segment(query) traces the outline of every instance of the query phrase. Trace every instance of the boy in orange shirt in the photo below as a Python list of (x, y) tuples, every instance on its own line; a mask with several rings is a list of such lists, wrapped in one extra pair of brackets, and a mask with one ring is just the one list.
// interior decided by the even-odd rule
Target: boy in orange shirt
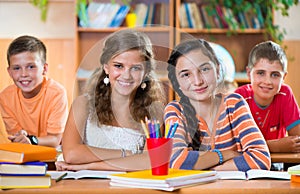
[(13, 41), (9, 46), (7, 53), (8, 66), (7, 70), (14, 83), (3, 90), (0, 94), (0, 109), (3, 120), (5, 124), (6, 130), (9, 135), (8, 137), (12, 142), (27, 143), (35, 144), (53, 147), (56, 147), (60, 144), (66, 121), (68, 112), (68, 102), (65, 88), (62, 85), (46, 76), (48, 65), (46, 62), (46, 46), (38, 39), (31, 36), (20, 36)]

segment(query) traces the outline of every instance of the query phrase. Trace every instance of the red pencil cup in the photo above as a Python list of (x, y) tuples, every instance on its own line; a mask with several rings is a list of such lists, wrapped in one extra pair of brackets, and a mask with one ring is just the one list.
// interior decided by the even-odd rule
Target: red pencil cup
[(173, 139), (171, 138), (147, 138), (147, 146), (151, 164), (152, 171), (152, 175), (168, 175), (169, 165), (172, 149), (173, 143)]

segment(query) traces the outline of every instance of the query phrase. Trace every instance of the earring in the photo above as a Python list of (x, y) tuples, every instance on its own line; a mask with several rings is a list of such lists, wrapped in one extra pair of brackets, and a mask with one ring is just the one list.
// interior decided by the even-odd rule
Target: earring
[(141, 85), (141, 88), (144, 90), (147, 86), (147, 85), (144, 81)]
[(106, 86), (108, 85), (110, 81), (108, 77), (106, 76), (103, 81)]

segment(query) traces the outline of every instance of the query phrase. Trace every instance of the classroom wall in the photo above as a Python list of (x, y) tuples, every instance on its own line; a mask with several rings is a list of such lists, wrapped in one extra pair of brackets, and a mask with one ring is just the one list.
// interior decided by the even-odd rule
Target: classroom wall
[(300, 14), (300, 3), (296, 6), (292, 7), (289, 13), (289, 17), (285, 17), (281, 16), (278, 12), (275, 12), (275, 18), (274, 23), (285, 29), (287, 33), (285, 36), (284, 45), (287, 47), (286, 52), (288, 59), (288, 74), (285, 80), (285, 82), (289, 84), (292, 88), (295, 96), (298, 102), (299, 105), (300, 103), (300, 85), (299, 87), (300, 79), (300, 75), (299, 77), (300, 69), (300, 65), (299, 67), (300, 61), (300, 32), (299, 34), (300, 28), (300, 20), (299, 22)]

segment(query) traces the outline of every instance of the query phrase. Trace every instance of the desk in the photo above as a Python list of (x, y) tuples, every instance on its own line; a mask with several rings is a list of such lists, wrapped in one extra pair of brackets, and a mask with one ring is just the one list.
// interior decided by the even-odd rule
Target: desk
[[(218, 181), (211, 183), (199, 185), (191, 187), (184, 188), (168, 193), (172, 194), (176, 193), (185, 194), (200, 194), (198, 193), (205, 194), (217, 193), (220, 194), (224, 193), (239, 194), (250, 194), (255, 193), (260, 194), (273, 193), (271, 194), (288, 193), (300, 194), (300, 183), (291, 183), (290, 181), (272, 180), (252, 180), (248, 181), (244, 180), (218, 180)], [(31, 193), (52, 194), (56, 193), (65, 194), (78, 194), (109, 193), (135, 194), (156, 193), (166, 194), (169, 192), (155, 190), (141, 189), (122, 188), (114, 187), (109, 187), (109, 180), (99, 179), (82, 179), (80, 180), (63, 180), (57, 183), (53, 179), (51, 188), (41, 189), (14, 189), (2, 191), (0, 189), (0, 193), (11, 194), (33, 194)]]
[(300, 153), (271, 153), (271, 161), (274, 162), (291, 163), (296, 163), (300, 164)]

